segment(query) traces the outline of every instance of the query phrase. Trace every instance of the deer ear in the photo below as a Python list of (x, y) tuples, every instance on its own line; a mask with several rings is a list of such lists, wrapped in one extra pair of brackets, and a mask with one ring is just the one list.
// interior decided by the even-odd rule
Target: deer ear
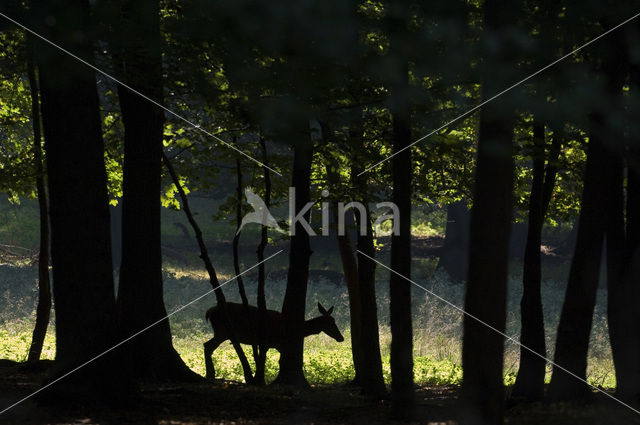
[(321, 314), (325, 315), (327, 314), (327, 310), (322, 306), (320, 302), (318, 302), (318, 308)]
[(328, 311), (327, 310), (327, 315), (331, 315), (334, 309), (334, 306), (330, 307)]

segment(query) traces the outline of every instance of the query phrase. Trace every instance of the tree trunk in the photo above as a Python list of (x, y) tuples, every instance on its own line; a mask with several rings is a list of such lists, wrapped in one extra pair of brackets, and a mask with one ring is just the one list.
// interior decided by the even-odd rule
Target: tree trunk
[[(638, 343), (637, 339), (638, 323), (635, 319), (636, 297), (633, 292), (636, 283), (627, 277), (633, 254), (629, 251), (625, 233), (623, 153), (628, 155), (632, 162), (634, 150), (631, 146), (627, 154), (619, 140), (624, 140), (624, 130), (611, 126), (607, 131), (607, 152), (603, 159), (605, 166), (602, 171), (606, 186), (605, 193), (607, 197), (601, 203), (606, 206), (606, 247), (608, 302), (607, 310), (610, 339), (616, 374), (616, 395), (631, 402), (638, 393)], [(623, 33), (617, 33), (608, 39), (608, 56), (603, 61), (603, 71), (607, 84), (607, 91), (611, 99), (618, 105), (623, 101), (622, 89), (629, 73), (628, 59), (626, 54), (628, 47)], [(628, 175), (628, 199), (637, 195), (631, 191), (634, 183), (634, 172), (630, 169)], [(628, 213), (628, 220), (633, 220), (633, 208)], [(617, 113), (624, 114), (624, 109), (618, 108)]]
[[(291, 237), (288, 278), (286, 291), (282, 309), (286, 338), (284, 342), (279, 363), (280, 369), (276, 382), (282, 384), (307, 387), (308, 383), (303, 373), (304, 324), (310, 253), (309, 235), (303, 226), (298, 221), (291, 230), (295, 232)], [(295, 205), (293, 213), (297, 215), (306, 205), (310, 199), (310, 178), (312, 159), (312, 142), (310, 138), (301, 142), (294, 142), (294, 161), (292, 179), (292, 185), (295, 190)], [(305, 221), (310, 219), (310, 209), (304, 216)]]
[[(626, 158), (627, 172), (626, 215), (626, 228), (625, 261), (622, 278), (622, 288), (619, 292), (621, 300), (626, 298), (626, 311), (630, 316), (624, 319), (626, 323), (626, 339), (621, 348), (625, 350), (619, 354), (623, 359), (615, 359), (617, 387), (616, 395), (624, 399), (636, 402), (640, 401), (640, 351), (640, 310), (636, 308), (640, 299), (640, 234), (640, 140), (636, 132), (630, 132), (627, 140), (628, 150)], [(631, 91), (637, 95), (640, 90), (640, 68), (635, 65), (630, 68)], [(616, 344), (612, 335), (612, 346)], [(634, 111), (639, 111), (636, 103)], [(611, 292), (608, 297), (612, 297)], [(612, 331), (617, 327), (612, 327)]]
[[(599, 277), (606, 215), (601, 201), (606, 198), (606, 185), (601, 172), (606, 165), (604, 158), (606, 153), (602, 146), (603, 130), (602, 117), (593, 114), (590, 118), (590, 134), (577, 239), (557, 335), (554, 362), (585, 380), (589, 339)], [(588, 390), (587, 385), (554, 366), (549, 392), (550, 397), (556, 399), (572, 399), (584, 397)]]
[[(240, 158), (236, 158), (236, 168), (237, 182), (236, 193), (237, 197), (236, 212), (237, 231), (232, 242), (232, 246), (234, 269), (238, 286), (239, 292), (245, 312), (249, 318), (249, 303), (241, 273), (239, 257), (239, 247), (240, 229), (242, 218), (242, 175), (241, 162)], [(258, 347), (257, 342), (252, 343), (252, 353), (255, 363), (257, 364), (259, 359)], [(254, 334), (253, 342), (254, 341), (257, 341), (257, 331), (253, 328)], [(234, 146), (237, 140), (238, 139), (234, 138)], [(252, 379), (251, 383), (255, 383), (255, 379)]]
[[(640, 312), (636, 307), (640, 298), (640, 253), (640, 142), (636, 135), (630, 141), (630, 146), (628, 160), (628, 174), (626, 212), (626, 244), (625, 267), (623, 276), (625, 289), (629, 290), (629, 297), (626, 302), (632, 305), (627, 310), (631, 316), (626, 329), (626, 346), (627, 353), (623, 356), (629, 361), (623, 360), (624, 364), (616, 363), (617, 395), (636, 402), (640, 400), (640, 363), (638, 359), (640, 352)], [(640, 74), (636, 83), (636, 89), (640, 89)]]
[[(497, 331), (504, 333), (506, 320), (506, 298), (508, 271), (508, 256), (513, 204), (513, 164), (512, 160), (513, 112), (503, 103), (512, 99), (508, 94), (500, 103), (490, 103), (481, 108), (477, 162), (470, 227), (469, 265), (465, 301), (465, 310), (469, 315), (464, 316), (462, 361), (464, 374), (461, 390), (461, 423), (470, 424), (494, 425), (503, 423), (504, 388), (503, 373), (504, 338)], [(485, 0), (485, 30), (487, 39), (505, 35), (512, 17), (507, 6), (494, 0)], [(508, 51), (505, 46), (489, 46), (490, 41), (485, 40), (485, 60), (493, 66), (507, 67)], [(485, 98), (503, 89), (501, 79), (487, 74), (494, 70), (485, 69), (483, 80), (483, 91)], [(469, 316), (482, 320), (483, 324)]]
[[(254, 378), (256, 385), (265, 385), (265, 374), (266, 354), (268, 349), (264, 344), (266, 330), (265, 326), (266, 322), (266, 310), (267, 312), (265, 289), (265, 268), (263, 263), (264, 259), (264, 251), (268, 243), (268, 239), (267, 226), (261, 225), (261, 239), (257, 251), (257, 257), (259, 262), (258, 273), (257, 303), (259, 320), (258, 329), (258, 347), (259, 355), (256, 361), (255, 375)], [(264, 138), (260, 138), (260, 143), (262, 154), (263, 170), (265, 186), (265, 195), (264, 199), (265, 205), (269, 210), (271, 203), (271, 185), (270, 172), (268, 168), (268, 158), (266, 144)]]
[(41, 145), (42, 141), (39, 96), (35, 66), (33, 62), (33, 41), (31, 36), (27, 36), (28, 54), (28, 73), (31, 101), (32, 120), (34, 139), (34, 159), (36, 175), (36, 186), (39, 209), (40, 239), (39, 261), (38, 266), (39, 273), (38, 288), (38, 302), (36, 310), (36, 321), (33, 333), (27, 361), (31, 363), (37, 362), (40, 358), (49, 323), (52, 304), (49, 270), (49, 226), (48, 199), (45, 186), (45, 179)]
[[(474, 202), (471, 215), (469, 266), (465, 304), (465, 311), (501, 332), (505, 330), (509, 235), (511, 224), (513, 167), (511, 158), (512, 142), (511, 123), (493, 109), (490, 104), (481, 111)], [(473, 424), (501, 424), (503, 415), (503, 358), (504, 344), (503, 337), (485, 325), (465, 315), (464, 321), (462, 398), (466, 423)]]
[[(236, 207), (236, 218), (237, 224), (236, 229), (237, 231), (232, 242), (232, 250), (233, 254), (234, 268), (236, 275), (240, 275), (239, 248), (239, 238), (240, 234), (239, 231), (242, 219), (242, 175), (241, 162), (238, 157), (236, 160), (236, 171), (237, 181), (236, 194), (237, 198)], [(238, 285), (239, 292), (243, 306), (248, 307), (249, 303), (243, 281), (242, 276), (238, 276), (236, 279)]]
[[(402, 418), (410, 418), (413, 404), (413, 341), (411, 307), (411, 284), (401, 276), (411, 278), (411, 149), (405, 149), (411, 142), (411, 131), (408, 104), (403, 102), (392, 112), (393, 130), (393, 150), (396, 154), (392, 159), (393, 191), (393, 201), (398, 208), (400, 216), (399, 234), (393, 234), (391, 240), (391, 269), (397, 272), (390, 275), (390, 323), (392, 337), (390, 363), (391, 363), (393, 415)], [(408, 87), (408, 69), (405, 62), (402, 71), (402, 88)]]
[[(95, 74), (92, 70), (75, 59), (43, 42), (37, 41), (36, 54), (39, 71), (42, 119), (44, 131), (50, 201), (51, 245), (56, 315), (56, 376), (65, 373), (109, 349), (116, 341), (116, 313), (111, 258), (108, 202), (101, 123)], [(32, 10), (37, 26), (44, 36), (91, 62), (93, 53), (89, 34), (89, 5), (87, 1), (55, 0)], [(114, 352), (84, 367), (49, 389), (56, 392), (68, 391), (83, 397), (95, 394), (111, 397), (126, 396), (124, 385), (128, 377), (122, 374)], [(46, 24), (53, 15), (56, 25), (52, 27)]]
[[(379, 328), (375, 287), (375, 275), (376, 263), (361, 254), (354, 255), (352, 243), (348, 234), (337, 236), (339, 249), (349, 296), (350, 308), (352, 350), (354, 366), (356, 373), (354, 383), (361, 387), (363, 394), (375, 398), (382, 398), (386, 393), (382, 369), (382, 362), (380, 353)], [(361, 221), (365, 219), (367, 234), (357, 236), (357, 249), (370, 257), (375, 258), (375, 252), (372, 225), (364, 187), (367, 177), (356, 177), (354, 181), (358, 195), (358, 200), (364, 204), (367, 212), (366, 217), (361, 217), (357, 210), (354, 210), (356, 227), (360, 229)], [(354, 168), (351, 175), (355, 175), (361, 170)]]
[[(161, 159), (164, 119), (163, 110), (119, 84), (118, 93), (124, 127), (124, 155), (122, 213), (122, 258), (117, 301), (120, 337), (125, 338), (167, 316), (163, 298), (161, 235)], [(119, 28), (123, 31), (118, 35), (127, 37), (127, 43), (113, 55), (126, 84), (162, 103), (163, 91), (159, 20), (159, 4), (157, 0), (121, 0)], [(132, 373), (141, 377), (172, 378), (192, 378), (196, 376), (184, 363), (172, 345), (170, 325), (168, 319), (146, 331), (131, 342)]]
[(466, 280), (467, 263), (468, 259), (469, 229), (469, 211), (467, 207), (467, 202), (463, 199), (452, 203), (447, 206), (447, 221), (445, 231), (445, 239), (438, 262), (437, 269), (445, 271), (454, 281), (462, 281)]
[(341, 235), (337, 234), (337, 244), (343, 268), (349, 298), (350, 322), (352, 352), (355, 374), (353, 383), (360, 386), (363, 382), (362, 377), (363, 367), (362, 363), (363, 353), (361, 342), (361, 316), (362, 312), (359, 285), (358, 276), (358, 267), (355, 256), (353, 253), (354, 249), (348, 234)]
[[(555, 362), (582, 378), (586, 377), (587, 358), (592, 319), (599, 277), (603, 240), (605, 233), (607, 246), (608, 318), (613, 357), (616, 369), (620, 393), (625, 394), (629, 389), (625, 377), (633, 367), (635, 354), (627, 350), (629, 333), (634, 322), (632, 318), (633, 298), (623, 276), (625, 257), (625, 244), (623, 207), (624, 203), (622, 161), (616, 147), (619, 131), (606, 123), (605, 114), (610, 113), (610, 106), (605, 112), (597, 111), (590, 115), (590, 136), (581, 212), (576, 247), (558, 331)], [(607, 49), (602, 61), (601, 73), (609, 99), (615, 106), (622, 98), (622, 88), (628, 74), (625, 59), (626, 48), (622, 33), (615, 33), (608, 41)], [(551, 398), (562, 399), (582, 398), (589, 393), (586, 385), (568, 374), (555, 368), (549, 390)]]
[(122, 202), (120, 201), (117, 205), (113, 206), (110, 205), (110, 219), (111, 235), (112, 255), (114, 274), (118, 275), (120, 266), (122, 262)]
[[(375, 278), (376, 262), (358, 253), (358, 280), (360, 297), (361, 315), (360, 321), (361, 325), (360, 339), (362, 358), (361, 386), (365, 395), (379, 399), (383, 398), (387, 393), (384, 381), (380, 350), (379, 327), (377, 312), (377, 304), (375, 288)], [(359, 235), (357, 244), (358, 250), (372, 258), (375, 258), (375, 251), (370, 213), (367, 203), (364, 203), (368, 216), (362, 217), (356, 213), (356, 219), (357, 227), (360, 228), (361, 220), (366, 220), (367, 235)]]
[[(376, 262), (358, 253), (357, 258), (357, 272), (356, 281), (358, 286), (354, 293), (354, 298), (360, 297), (356, 301), (356, 305), (359, 309), (359, 343), (361, 372), (359, 376), (360, 384), (365, 395), (378, 399), (385, 397), (387, 393), (384, 381), (380, 348), (379, 328), (375, 282)], [(352, 151), (352, 162), (351, 174), (352, 182), (355, 188), (357, 200), (365, 206), (366, 215), (364, 218), (356, 208), (354, 214), (357, 230), (361, 229), (363, 220), (365, 224), (366, 234), (362, 235), (358, 230), (357, 243), (358, 250), (371, 258), (375, 258), (375, 252), (372, 221), (369, 206), (370, 198), (367, 185), (368, 178), (367, 174), (357, 175), (363, 171), (362, 164), (366, 163), (362, 157), (365, 150), (364, 141), (364, 127), (361, 108), (356, 108), (350, 129), (350, 140), (357, 143)]]
[[(379, 330), (375, 289), (375, 275), (376, 263), (361, 254), (354, 255), (352, 242), (348, 233), (341, 235), (338, 231), (337, 240), (349, 296), (352, 350), (355, 372), (354, 383), (361, 387), (363, 394), (378, 399), (386, 395), (380, 351)], [(357, 235), (357, 249), (374, 259), (375, 255), (372, 224), (368, 206), (367, 175), (357, 176), (363, 169), (364, 161), (361, 154), (364, 150), (362, 112), (361, 108), (356, 108), (352, 113), (348, 139), (354, 144), (350, 150), (351, 180), (354, 190), (353, 199), (362, 203), (366, 210), (366, 217), (361, 217), (356, 208), (353, 212), (357, 230), (361, 228), (362, 220), (365, 220), (366, 235)], [(340, 184), (337, 172), (328, 166), (327, 177), (330, 184), (335, 188)], [(333, 210), (336, 223), (338, 220), (338, 212), (335, 204)], [(323, 135), (329, 130), (323, 127)]]
[(633, 311), (635, 306), (632, 291), (632, 282), (624, 277), (624, 271), (629, 258), (626, 248), (625, 231), (624, 207), (623, 167), (622, 158), (618, 152), (607, 152), (605, 159), (607, 165), (603, 171), (608, 198), (603, 202), (606, 206), (606, 262), (608, 295), (607, 300), (608, 325), (612, 352), (616, 375), (616, 395), (625, 399), (632, 400), (634, 382), (633, 370), (637, 361), (637, 352), (633, 348), (633, 336), (636, 325), (633, 319)]
[[(349, 302), (350, 326), (352, 353), (355, 375), (352, 383), (356, 385), (360, 386), (364, 389), (362, 376), (363, 370), (363, 351), (361, 341), (361, 332), (362, 328), (361, 319), (362, 314), (361, 299), (358, 275), (358, 266), (354, 252), (354, 248), (348, 233), (340, 234), (340, 232), (336, 232), (336, 240), (348, 293)], [(327, 178), (331, 186), (335, 187), (339, 184), (338, 175), (327, 167)], [(332, 209), (334, 220), (337, 224), (339, 218), (337, 207), (337, 202), (333, 202)]]
[[(554, 135), (553, 145), (548, 158), (549, 164), (545, 172), (545, 129), (542, 123), (535, 120), (533, 130), (534, 143), (533, 162), (533, 176), (529, 201), (529, 209), (528, 232), (524, 258), (523, 283), (523, 295), (521, 301), (521, 333), (520, 342), (529, 349), (520, 348), (520, 364), (513, 391), (511, 396), (524, 398), (530, 401), (541, 399), (544, 395), (544, 383), (546, 371), (546, 350), (544, 320), (541, 293), (541, 258), (540, 249), (544, 219), (548, 208), (555, 183), (556, 168), (553, 164), (559, 151), (559, 136)], [(531, 353), (528, 349), (534, 350), (538, 355)]]
[[(231, 342), (241, 363), (245, 380), (250, 385), (253, 381), (253, 377), (251, 369), (243, 349), (239, 343), (227, 310), (226, 303), (226, 299), (222, 290), (214, 267), (211, 261), (201, 230), (194, 217), (191, 211), (188, 200), (177, 174), (170, 161), (163, 152), (162, 157), (169, 173), (176, 187), (182, 202), (182, 206), (189, 222), (193, 229), (200, 251), (200, 257), (204, 264), (209, 276), (210, 284), (214, 291), (219, 309), (220, 309), (224, 327), (228, 330)], [(211, 373), (207, 368), (207, 376)]]

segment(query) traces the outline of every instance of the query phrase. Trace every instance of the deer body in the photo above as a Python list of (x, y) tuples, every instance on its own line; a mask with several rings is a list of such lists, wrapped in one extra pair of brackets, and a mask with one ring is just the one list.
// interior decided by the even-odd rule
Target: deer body
[[(254, 306), (248, 306), (248, 313), (243, 304), (235, 303), (226, 303), (226, 309), (235, 335), (239, 343), (246, 344), (258, 344), (259, 309)], [(206, 374), (207, 378), (214, 379), (215, 373), (211, 356), (222, 342), (229, 340), (231, 336), (224, 322), (221, 309), (217, 305), (206, 312), (206, 319), (211, 323), (215, 336), (204, 344)], [(326, 311), (318, 302), (319, 311), (321, 315), (312, 319), (304, 321), (304, 337), (324, 332), (340, 343), (344, 340), (332, 316), (333, 307)], [(280, 352), (285, 338), (284, 320), (281, 313), (273, 310), (267, 310), (263, 325), (264, 333), (264, 344), (267, 349), (274, 348)]]

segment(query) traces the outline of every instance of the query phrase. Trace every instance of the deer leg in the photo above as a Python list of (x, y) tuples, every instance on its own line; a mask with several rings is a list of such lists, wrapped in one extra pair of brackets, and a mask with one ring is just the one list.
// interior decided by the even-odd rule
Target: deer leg
[(206, 379), (214, 380), (215, 376), (215, 371), (214, 366), (212, 360), (212, 355), (215, 350), (223, 341), (215, 336), (208, 341), (204, 343), (204, 351), (206, 374)]

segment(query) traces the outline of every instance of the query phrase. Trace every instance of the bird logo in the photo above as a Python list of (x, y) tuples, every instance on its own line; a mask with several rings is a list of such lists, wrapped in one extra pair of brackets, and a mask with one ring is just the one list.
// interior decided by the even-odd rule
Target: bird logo
[(236, 233), (239, 234), (242, 229), (246, 224), (255, 223), (274, 229), (280, 232), (284, 232), (280, 227), (275, 219), (271, 214), (265, 203), (261, 197), (255, 193), (251, 187), (247, 187), (245, 190), (245, 196), (248, 204), (252, 207), (253, 211), (248, 213), (243, 217), (240, 225)]

